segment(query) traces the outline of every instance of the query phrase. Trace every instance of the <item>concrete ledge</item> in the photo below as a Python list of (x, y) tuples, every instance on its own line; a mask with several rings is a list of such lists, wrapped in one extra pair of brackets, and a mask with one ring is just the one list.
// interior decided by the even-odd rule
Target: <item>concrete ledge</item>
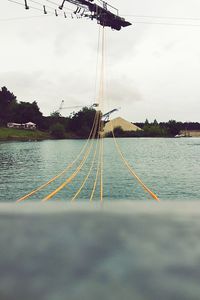
[(0, 205), (0, 242), (1, 246), (0, 265), (0, 299), (5, 300), (89, 300), (180, 300), (200, 300), (200, 242), (199, 238), (200, 226), (200, 202), (167, 202), (159, 204), (151, 202), (123, 202), (105, 203), (102, 207), (98, 204), (91, 205), (83, 203), (72, 204), (68, 203), (52, 203), (42, 204), (28, 203), (19, 205), (6, 203)]
[(98, 202), (93, 202), (92, 204), (88, 202), (78, 202), (70, 203), (69, 201), (63, 202), (45, 202), (47, 203), (25, 201), (19, 204), (13, 203), (9, 203), (5, 202), (0, 204), (0, 214), (50, 214), (67, 213), (76, 212), (89, 213), (98, 212), (128, 214), (145, 214), (184, 215), (200, 215), (200, 200), (196, 201), (162, 201), (158, 203), (153, 200), (145, 201), (110, 201), (106, 200), (102, 205)]

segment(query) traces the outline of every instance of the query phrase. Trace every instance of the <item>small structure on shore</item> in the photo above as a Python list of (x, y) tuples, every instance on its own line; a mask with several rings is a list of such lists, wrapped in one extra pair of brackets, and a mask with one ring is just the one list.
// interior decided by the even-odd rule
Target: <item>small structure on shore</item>
[(180, 133), (181, 136), (182, 134), (182, 137), (200, 137), (200, 130), (182, 130)]
[(8, 128), (23, 129), (31, 130), (35, 130), (36, 128), (36, 124), (31, 122), (26, 123), (22, 124), (18, 123), (9, 122), (7, 125)]
[(17, 123), (13, 123), (9, 122), (11, 123), (7, 123), (7, 127), (9, 128), (13, 128), (20, 129), (21, 128), (21, 124)]
[(120, 117), (118, 117), (106, 123), (104, 129), (103, 134), (104, 136), (109, 133), (113, 131), (112, 130), (116, 128), (121, 127), (122, 130), (126, 132), (132, 132), (141, 131), (142, 129), (130, 122)]
[(36, 124), (31, 122), (29, 122), (21, 125), (24, 125), (24, 128), (27, 129), (32, 130), (36, 129)]

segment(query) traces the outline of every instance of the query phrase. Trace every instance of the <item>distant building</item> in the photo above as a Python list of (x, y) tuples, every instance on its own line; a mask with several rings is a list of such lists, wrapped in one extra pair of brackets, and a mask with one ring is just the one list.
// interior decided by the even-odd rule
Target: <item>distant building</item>
[(18, 129), (22, 128), (22, 124), (16, 123), (11, 123), (11, 122), (7, 124), (7, 127), (10, 128), (14, 128)]
[(128, 131), (132, 132), (141, 131), (142, 129), (130, 122), (120, 117), (118, 117), (106, 123), (106, 124), (104, 128), (103, 135), (105, 135), (110, 132), (112, 132), (112, 129), (114, 129), (118, 127), (121, 127), (123, 131)]
[(26, 123), (22, 124), (9, 122), (7, 125), (8, 128), (22, 129), (35, 130), (36, 128), (36, 124), (31, 122)]
[(200, 137), (200, 130), (184, 130), (180, 132), (181, 136), (186, 137)]
[(29, 123), (21, 124), (23, 125), (25, 129), (29, 129), (33, 130), (36, 129), (36, 124), (31, 122), (27, 122)]

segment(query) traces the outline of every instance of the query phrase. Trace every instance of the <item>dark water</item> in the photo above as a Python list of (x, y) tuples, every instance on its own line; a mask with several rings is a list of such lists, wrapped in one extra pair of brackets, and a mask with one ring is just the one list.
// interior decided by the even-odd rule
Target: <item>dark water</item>
[[(157, 194), (161, 200), (200, 200), (200, 139), (196, 138), (190, 138), (186, 139), (117, 139), (125, 156), (136, 172), (141, 177), (145, 184)], [(85, 142), (77, 140), (63, 140), (59, 141), (27, 142), (0, 142), (0, 202), (7, 201), (12, 202), (37, 187), (46, 182), (64, 169), (79, 153)], [(106, 139), (104, 142), (104, 198), (108, 201), (111, 199), (117, 200), (121, 199), (130, 200), (136, 200), (149, 199), (149, 197), (130, 174), (120, 159), (115, 147), (112, 139)], [(92, 156), (90, 156), (83, 168), (74, 181), (65, 187), (62, 191), (57, 194), (53, 200), (69, 201), (73, 196), (82, 183), (90, 168)], [(54, 182), (45, 189), (32, 197), (30, 200), (38, 201), (55, 189), (73, 173), (79, 164), (80, 159), (75, 166), (65, 175)], [(87, 202), (92, 189), (96, 172), (96, 164), (94, 170), (91, 175), (79, 197), (79, 198)], [(95, 195), (95, 199), (99, 201), (99, 183)]]

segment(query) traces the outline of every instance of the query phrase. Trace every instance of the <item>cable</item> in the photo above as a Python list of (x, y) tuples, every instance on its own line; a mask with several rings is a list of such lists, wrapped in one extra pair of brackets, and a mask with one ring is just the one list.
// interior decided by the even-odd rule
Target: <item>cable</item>
[(17, 17), (4, 19), (0, 19), (0, 22), (3, 22), (6, 21), (4, 22), (8, 21), (23, 20), (35, 18), (49, 17), (53, 17), (49, 15), (37, 15), (39, 16), (35, 16), (23, 17)]
[[(48, 2), (55, 5), (58, 9), (59, 7), (58, 3), (54, 3), (56, 2), (49, 0), (45, 0)], [(70, 11), (73, 12), (74, 12), (74, 10), (67, 7), (65, 7), (65, 9)]]
[(82, 183), (81, 187), (79, 189), (76, 193), (71, 200), (71, 202), (75, 201), (78, 196), (81, 192), (85, 186), (86, 183), (92, 171), (95, 161), (97, 152), (99, 139), (98, 138), (97, 143), (94, 154), (91, 166), (87, 175)]
[(94, 197), (94, 195), (96, 188), (98, 179), (100, 166), (101, 156), (101, 148), (100, 146), (98, 157), (97, 167), (95, 179), (93, 186), (92, 192), (90, 198), (90, 202), (92, 202)]
[[(99, 119), (97, 143), (96, 149), (94, 154), (92, 163), (88, 173), (85, 178), (81, 186), (71, 201), (73, 202), (77, 197), (80, 193), (84, 187), (92, 171), (97, 153), (97, 146), (100, 144), (101, 157), (101, 164), (100, 162), (101, 170), (101, 185), (100, 194), (101, 202), (103, 199), (103, 157), (102, 150), (101, 152), (102, 146), (100, 137), (101, 123), (101, 113), (99, 116)], [(96, 93), (97, 84), (98, 70), (99, 59), (100, 47), (100, 39), (101, 27), (99, 26), (98, 34), (97, 57), (96, 69), (95, 84), (95, 95)], [(104, 54), (104, 35), (102, 38), (103, 42), (102, 43), (102, 66), (104, 63), (104, 58), (103, 60)], [(94, 194), (96, 187), (97, 180), (96, 178), (96, 183), (94, 183), (94, 185), (91, 197), (92, 197), (92, 200), (90, 197), (90, 201), (92, 201)], [(103, 77), (102, 79), (103, 71), (101, 67), (100, 91), (102, 89), (102, 85)], [(100, 103), (102, 95), (100, 95), (101, 94), (99, 90), (99, 95), (99, 96), (97, 101), (99, 104), (100, 106)], [(99, 170), (99, 167), (97, 167), (97, 170)], [(98, 179), (98, 174), (97, 177)]]
[[(99, 137), (97, 138), (96, 147), (94, 153), (94, 154), (91, 166), (90, 167), (89, 171), (82, 183), (80, 188), (79, 189), (76, 193), (71, 200), (71, 202), (74, 202), (85, 186), (88, 179), (92, 171), (95, 161), (97, 153), (97, 151), (99, 143)], [(99, 124), (98, 128), (99, 126), (98, 132), (100, 128), (100, 118), (99, 120)]]
[(101, 155), (100, 170), (100, 201), (103, 202), (104, 189), (103, 174), (103, 170), (104, 160), (103, 162), (104, 154), (104, 140), (102, 136), (101, 139)]
[(47, 182), (42, 185), (16, 201), (18, 203), (24, 201), (38, 192), (42, 190), (57, 179), (61, 177), (62, 175), (66, 174), (69, 169), (71, 169), (76, 162), (80, 157), (81, 155), (84, 151), (88, 144), (93, 132), (96, 121), (97, 115), (96, 113), (95, 115), (91, 131), (90, 132), (89, 136), (84, 146), (74, 161), (70, 164), (60, 173), (51, 179)]
[[(45, 202), (51, 199), (52, 198), (66, 186), (76, 177), (81, 170), (85, 163), (90, 153), (93, 146), (93, 139), (92, 142), (82, 160), (80, 164), (72, 175), (68, 178), (67, 178), (65, 182), (64, 182), (57, 188), (43, 199), (42, 202)], [(93, 132), (92, 138), (94, 138), (96, 133), (97, 127), (97, 122), (96, 122), (94, 131)]]
[[(49, 14), (55, 15), (55, 9), (53, 7), (47, 6), (45, 4), (45, 7), (52, 10), (53, 11), (48, 11), (48, 15)], [(37, 7), (31, 6), (29, 4), (29, 8), (32, 9), (42, 12), (44, 15), (44, 9), (41, 9)], [(14, 0), (7, 0), (7, 1), (20, 5), (24, 7), (24, 4), (21, 3)], [(43, 4), (38, 2), (34, 0), (28, 0), (33, 3), (34, 3), (43, 7)], [(57, 12), (58, 15), (56, 16), (63, 17), (63, 15), (62, 15)], [(66, 12), (64, 13), (69, 15), (69, 13)], [(13, 20), (13, 18), (10, 19)], [(28, 17), (27, 18), (28, 20)]]
[(176, 23), (172, 23), (156, 22), (140, 21), (136, 21), (133, 23), (138, 24), (142, 24), (155, 25), (159, 25), (172, 26), (176, 26), (191, 27), (200, 27), (200, 24), (190, 24)]
[[(103, 149), (102, 136), (100, 135), (101, 127), (102, 124), (100, 120), (100, 130), (99, 132), (100, 146), (98, 158), (96, 174), (93, 186), (92, 192), (90, 198), (90, 202), (92, 202), (94, 197), (94, 194), (96, 190), (99, 174), (100, 176), (100, 201), (103, 202), (103, 152), (102, 154)], [(105, 54), (105, 28), (103, 27), (102, 31), (101, 52), (101, 64), (100, 75), (99, 94), (99, 104), (101, 104), (103, 110), (104, 90), (104, 82)]]
[[(59, 192), (75, 178), (81, 170), (85, 163), (91, 151), (91, 145), (88, 151), (84, 157), (80, 164), (76, 170), (67, 180), (51, 193), (42, 200), (42, 202), (45, 202), (49, 200), (53, 197)], [(105, 44), (105, 35), (104, 28), (103, 26), (102, 37), (102, 47), (101, 52), (102, 50), (102, 59), (100, 84), (99, 95), (98, 103), (100, 106), (102, 99), (103, 101), (104, 85), (104, 66), (105, 60), (104, 62), (105, 50), (104, 48)], [(100, 166), (101, 168), (101, 175), (103, 175), (103, 162), (102, 155), (103, 157), (102, 150), (103, 150), (102, 143), (99, 144), (102, 146), (100, 146), (98, 163), (96, 177), (94, 184), (93, 189), (91, 196), (90, 201), (92, 201), (96, 188), (99, 172)], [(98, 112), (98, 121), (96, 125), (98, 126), (94, 131), (93, 137), (94, 137), (96, 133), (96, 129), (98, 128), (98, 139), (100, 134), (99, 130), (101, 126), (101, 112), (102, 111)], [(103, 178), (101, 178), (101, 191), (100, 193), (101, 201), (103, 201)], [(78, 195), (79, 194), (83, 187), (89, 176), (86, 176), (86, 181), (85, 179), (81, 187), (78, 191)], [(99, 44), (98, 47), (99, 49)]]
[(80, 164), (72, 175), (68, 178), (67, 179), (67, 180), (56, 189), (48, 195), (42, 200), (42, 202), (46, 202), (52, 198), (66, 186), (76, 177), (81, 170), (85, 163), (91, 151), (93, 144), (94, 143), (92, 143), (86, 153)]
[(131, 166), (130, 166), (128, 162), (125, 158), (121, 150), (119, 145), (118, 145), (114, 132), (114, 130), (113, 125), (111, 120), (111, 123), (112, 133), (115, 145), (118, 152), (121, 158), (125, 165), (128, 169), (132, 175), (139, 183), (147, 193), (149, 193), (152, 198), (158, 202), (160, 202), (159, 198), (147, 187), (135, 172)]
[[(7, 1), (20, 5), (24, 7), (24, 4), (21, 3), (14, 0), (7, 0)], [(44, 11), (36, 7), (30, 6), (29, 7), (29, 8), (37, 10), (42, 12)]]
[[(102, 47), (102, 87), (101, 85), (102, 92), (102, 113), (104, 110), (104, 106), (105, 88), (105, 62), (106, 44), (106, 34), (105, 27), (103, 27)], [(103, 132), (102, 134), (103, 129), (102, 122), (101, 125), (101, 133), (100, 137), (101, 141), (101, 150), (100, 167), (100, 201), (103, 202), (103, 195), (104, 189), (103, 191), (104, 186), (103, 177), (103, 171), (104, 159), (103, 161), (104, 154), (104, 147), (103, 136)]]
[[(43, 4), (38, 2), (34, 0), (30, 0), (28, 1), (34, 3), (43, 7), (44, 5)], [(45, 4), (45, 8), (48, 8), (53, 10), (54, 11), (55, 10), (54, 7), (53, 7), (46, 5)]]
[(101, 27), (99, 23), (98, 30), (98, 35), (97, 50), (96, 65), (95, 76), (94, 91), (94, 98), (96, 103), (97, 90), (97, 86), (98, 74), (99, 58), (99, 54), (100, 50), (99, 52), (100, 46), (100, 39)]
[[(95, 134), (96, 134), (96, 130), (97, 122), (99, 122), (100, 118), (100, 116), (99, 112), (96, 112), (91, 131), (90, 132), (88, 139), (86, 143), (77, 157), (70, 165), (68, 165), (66, 169), (65, 169), (60, 173), (47, 182), (42, 185), (36, 189), (24, 196), (17, 200), (17, 203), (24, 201), (35, 194), (43, 189), (60, 177), (66, 173), (75, 163), (79, 158), (87, 146), (91, 137), (94, 138)], [(46, 199), (48, 197), (47, 195)]]
[(127, 17), (142, 18), (160, 19), (165, 19), (180, 20), (187, 20), (200, 21), (200, 18), (190, 17), (180, 17), (168, 16), (170, 17), (164, 16), (157, 16), (141, 15), (136, 15), (126, 14), (128, 15), (123, 15), (123, 17)]
[(14, 0), (7, 0), (7, 1), (20, 5), (24, 7), (24, 4)]

